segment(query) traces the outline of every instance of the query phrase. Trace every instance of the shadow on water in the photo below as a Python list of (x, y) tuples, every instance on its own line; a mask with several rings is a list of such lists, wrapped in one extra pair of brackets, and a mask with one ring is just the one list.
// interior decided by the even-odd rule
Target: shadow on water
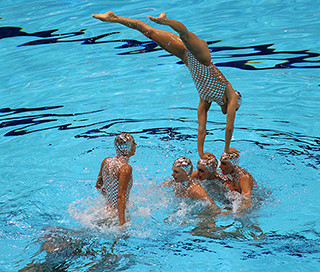
[[(315, 52), (311, 52), (307, 49), (292, 51), (279, 51), (272, 47), (274, 43), (258, 45), (237, 47), (235, 46), (213, 46), (221, 41), (221, 40), (207, 41), (210, 51), (215, 53), (220, 52), (225, 53), (224, 59), (233, 59), (230, 61), (216, 63), (216, 66), (227, 67), (231, 67), (248, 70), (282, 69), (287, 68), (320, 68), (318, 57), (320, 54)], [(0, 39), (24, 36), (29, 37), (39, 37), (43, 39), (31, 41), (17, 46), (19, 47), (41, 45), (47, 45), (59, 43), (81, 42), (84, 45), (95, 45), (105, 43), (124, 43), (120, 46), (114, 48), (117, 49), (129, 49), (128, 52), (117, 53), (119, 55), (138, 54), (152, 52), (162, 50), (155, 42), (151, 41), (146, 42), (130, 39), (101, 40), (104, 38), (121, 32), (112, 32), (88, 38), (74, 39), (70, 38), (85, 34), (85, 28), (78, 31), (69, 33), (55, 34), (59, 29), (30, 33), (23, 31), (21, 27), (0, 27)], [(159, 57), (171, 56), (170, 54), (166, 54)], [(130, 48), (136, 48), (143, 47), (138, 49), (133, 50)], [(181, 61), (176, 63), (182, 64)]]
[(100, 232), (99, 236), (94, 236), (92, 232), (82, 231), (78, 231), (57, 227), (50, 227), (45, 230), (43, 236), (36, 241), (37, 244), (41, 244), (39, 252), (36, 253), (31, 262), (18, 271), (22, 272), (33, 271), (33, 272), (52, 271), (73, 271), (80, 270), (86, 267), (87, 271), (113, 271), (126, 270), (135, 264), (133, 255), (127, 254), (118, 254), (114, 253), (115, 247), (120, 240), (126, 238), (121, 236), (111, 239), (108, 237), (103, 237)]

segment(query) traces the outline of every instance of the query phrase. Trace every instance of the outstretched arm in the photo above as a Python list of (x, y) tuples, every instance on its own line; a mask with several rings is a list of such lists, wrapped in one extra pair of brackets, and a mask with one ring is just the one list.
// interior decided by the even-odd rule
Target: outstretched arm
[(122, 226), (125, 222), (126, 199), (125, 198), (127, 191), (128, 185), (132, 176), (132, 167), (127, 164), (122, 166), (120, 170), (119, 181), (118, 195), (117, 199), (118, 205), (118, 213), (120, 224)]
[(231, 89), (227, 88), (226, 92), (227, 92), (228, 101), (227, 110), (227, 116), (225, 132), (225, 143), (224, 152), (227, 153), (231, 153), (232, 151), (230, 148), (230, 143), (231, 141), (234, 128), (234, 125), (236, 113), (237, 104), (238, 100), (236, 95), (235, 94)]
[(200, 98), (200, 101), (198, 107), (198, 137), (197, 141), (198, 151), (199, 156), (202, 157), (204, 153), (204, 145), (206, 133), (207, 113), (210, 108), (211, 104)]
[(178, 21), (170, 19), (167, 18), (165, 13), (164, 12), (159, 15), (159, 17), (155, 17), (149, 16), (150, 20), (151, 20), (159, 24), (166, 25), (170, 26), (170, 27), (178, 33), (181, 39), (189, 51), (203, 64), (207, 64), (211, 63), (211, 55), (206, 42), (205, 41), (200, 39), (193, 33), (189, 31), (188, 30), (185, 25)]

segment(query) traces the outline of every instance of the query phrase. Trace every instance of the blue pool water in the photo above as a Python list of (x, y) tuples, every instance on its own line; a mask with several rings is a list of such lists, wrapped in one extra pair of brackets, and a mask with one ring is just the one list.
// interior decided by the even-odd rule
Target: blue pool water
[[(0, 104), (1, 191), (0, 198), (0, 271), (300, 271), (320, 271), (319, 169), (320, 165), (320, 46), (319, 42), (320, 16), (319, 1), (296, 0), (194, 1), (100, 1), (59, 0), (6, 1), (0, 8), (1, 95)], [(146, 15), (156, 15), (165, 10), (169, 17), (182, 21), (201, 38), (207, 41), (212, 52), (213, 60), (243, 97), (243, 104), (237, 115), (232, 146), (241, 150), (241, 164), (253, 174), (259, 185), (255, 207), (250, 213), (240, 216), (231, 215), (215, 219), (218, 230), (208, 231), (205, 215), (199, 216), (202, 207), (198, 203), (176, 199), (171, 192), (160, 185), (171, 173), (172, 162), (179, 156), (186, 155), (195, 163), (198, 159), (196, 145), (198, 96), (188, 71), (175, 57), (169, 55), (139, 33), (119, 25), (102, 23), (91, 18), (92, 13), (104, 12), (110, 9), (120, 15), (137, 18), (156, 26), (147, 19)], [(136, 155), (130, 161), (134, 171), (134, 185), (131, 192), (129, 213), (130, 219), (126, 230), (121, 232), (115, 227), (104, 223), (103, 201), (94, 187), (100, 164), (104, 157), (113, 154), (113, 136), (121, 131), (127, 131), (133, 134), (138, 144)], [(210, 110), (206, 149), (219, 156), (223, 150), (225, 118), (214, 104)]]

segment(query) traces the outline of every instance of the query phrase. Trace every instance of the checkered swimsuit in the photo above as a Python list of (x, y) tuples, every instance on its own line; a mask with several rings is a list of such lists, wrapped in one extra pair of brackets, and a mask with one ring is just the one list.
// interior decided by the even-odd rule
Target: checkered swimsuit
[[(102, 174), (103, 182), (102, 189), (104, 189), (106, 193), (105, 198), (106, 196), (107, 204), (108, 206), (114, 208), (118, 208), (117, 199), (118, 195), (119, 183), (119, 171), (121, 167), (124, 163), (115, 157), (116, 158), (108, 158), (103, 166), (102, 170)], [(125, 197), (125, 201), (127, 202), (129, 198), (129, 194), (132, 186), (133, 181), (132, 176), (128, 185)]]
[(216, 66), (212, 62), (209, 66), (202, 64), (188, 51), (187, 54), (188, 68), (190, 72), (199, 94), (201, 98), (208, 102), (212, 102), (212, 101), (216, 102), (220, 106), (224, 105), (223, 99), (222, 99), (225, 92), (228, 81)]

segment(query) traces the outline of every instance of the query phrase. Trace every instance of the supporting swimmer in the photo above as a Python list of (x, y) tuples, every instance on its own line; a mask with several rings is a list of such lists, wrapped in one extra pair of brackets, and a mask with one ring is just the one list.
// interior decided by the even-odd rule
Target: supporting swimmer
[(172, 176), (174, 180), (175, 195), (180, 197), (187, 198), (202, 199), (209, 202), (211, 206), (214, 210), (219, 210), (218, 206), (215, 203), (208, 195), (204, 188), (196, 181), (191, 177), (193, 167), (192, 163), (190, 159), (186, 157), (180, 157), (174, 161), (172, 168), (173, 171)]

